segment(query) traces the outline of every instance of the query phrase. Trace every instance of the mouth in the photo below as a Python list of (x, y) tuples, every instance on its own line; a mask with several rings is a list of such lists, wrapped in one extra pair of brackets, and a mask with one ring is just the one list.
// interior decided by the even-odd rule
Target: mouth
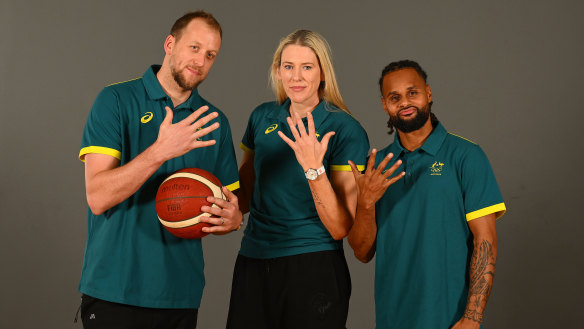
[(185, 70), (189, 72), (190, 74), (197, 75), (201, 75), (201, 71), (199, 69), (187, 66), (186, 68), (185, 66)]
[(418, 109), (416, 107), (412, 106), (410, 106), (399, 111), (398, 114), (401, 116), (405, 117), (409, 117), (417, 113)]
[(290, 89), (295, 92), (299, 92), (304, 90), (306, 88), (302, 86), (291, 86)]

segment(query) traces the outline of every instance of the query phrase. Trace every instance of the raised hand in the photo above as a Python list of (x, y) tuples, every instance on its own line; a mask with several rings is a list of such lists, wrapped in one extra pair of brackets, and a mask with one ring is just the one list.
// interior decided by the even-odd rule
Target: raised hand
[(389, 178), (397, 169), (401, 165), (402, 161), (398, 160), (395, 164), (384, 172), (386, 166), (394, 155), (390, 152), (379, 164), (377, 168), (374, 167), (377, 150), (373, 149), (368, 160), (367, 167), (364, 174), (361, 174), (354, 163), (350, 160), (349, 162), (358, 187), (358, 205), (363, 206), (368, 208), (374, 205), (383, 195), (387, 189), (387, 188), (405, 175), (403, 171), (391, 178)]
[(207, 201), (208, 201), (216, 205), (218, 207), (202, 206), (201, 211), (209, 213), (218, 217), (211, 217), (205, 216), (201, 217), (200, 221), (216, 225), (214, 226), (201, 228), (203, 232), (218, 234), (224, 234), (232, 231), (237, 230), (241, 227), (243, 219), (243, 214), (239, 209), (237, 196), (225, 187), (222, 187), (222, 191), (227, 198), (227, 201), (220, 198), (211, 197), (207, 197)]
[(160, 127), (158, 138), (155, 143), (157, 150), (162, 156), (165, 161), (182, 155), (196, 148), (211, 146), (215, 144), (216, 140), (201, 141), (198, 139), (219, 128), (219, 123), (215, 122), (207, 127), (201, 128), (212, 120), (218, 117), (218, 112), (211, 113), (199, 119), (200, 116), (208, 110), (208, 106), (203, 106), (178, 123), (172, 124), (173, 112), (167, 105), (166, 110), (166, 116)]
[(288, 116), (287, 121), (295, 141), (293, 141), (282, 133), (281, 131), (278, 131), (278, 135), (294, 150), (296, 158), (303, 169), (305, 171), (310, 168), (316, 169), (322, 166), (324, 156), (328, 147), (329, 139), (336, 133), (331, 131), (325, 134), (319, 143), (316, 135), (313, 117), (309, 111), (307, 115), (308, 127), (308, 133), (298, 113), (292, 112), (292, 118)]

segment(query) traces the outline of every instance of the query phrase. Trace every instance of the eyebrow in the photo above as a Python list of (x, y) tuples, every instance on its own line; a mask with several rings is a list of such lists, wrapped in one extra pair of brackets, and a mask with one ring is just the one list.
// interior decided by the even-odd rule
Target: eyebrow
[[(396, 91), (391, 91), (389, 92), (384, 96), (387, 97), (394, 94), (398, 94), (398, 92)], [(414, 85), (412, 86), (411, 86), (405, 89), (408, 90), (418, 89), (420, 88)]]
[[(305, 64), (316, 65), (312, 62), (303, 62), (305, 63), (300, 63), (300, 65), (307, 65)], [(288, 61), (284, 61), (281, 63), (294, 64), (293, 62)]]

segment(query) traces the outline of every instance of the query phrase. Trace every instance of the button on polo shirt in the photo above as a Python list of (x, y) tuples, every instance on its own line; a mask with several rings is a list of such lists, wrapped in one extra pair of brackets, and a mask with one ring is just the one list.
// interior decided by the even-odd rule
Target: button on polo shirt
[[(241, 145), (243, 150), (254, 153), (255, 184), (250, 207), (249, 221), (244, 234), (240, 254), (254, 258), (272, 258), (318, 251), (342, 249), (342, 241), (335, 241), (322, 223), (317, 213), (309, 186), (303, 170), (296, 158), (293, 150), (278, 135), (279, 130), (294, 141), (286, 119), (289, 115), (290, 99), (281, 104), (275, 102), (265, 103), (257, 107), (251, 115)], [(336, 131), (330, 141), (323, 161), (329, 180), (331, 171), (350, 171), (347, 161), (352, 160), (363, 169), (369, 147), (367, 135), (362, 127), (352, 116), (322, 100), (312, 112), (318, 140), (330, 131)]]
[(376, 248), (376, 266), (375, 289), (377, 328), (448, 328), (461, 318), (466, 305), (468, 281), (468, 263), (472, 249), (472, 235), (468, 227), (467, 221), (493, 213), (499, 218), (505, 211), (503, 200), (487, 157), (478, 145), (447, 132), (439, 123), (421, 148), (411, 152), (403, 148), (397, 134), (394, 142), (376, 155), (376, 167), (389, 152), (395, 154), (386, 169), (398, 160), (403, 160), (397, 172), (406, 171), (406, 175), (390, 187), (376, 205), (376, 218), (378, 229)]
[(208, 123), (219, 122), (220, 128), (203, 137), (202, 140), (216, 139), (216, 145), (193, 150), (182, 156), (167, 161), (129, 198), (98, 216), (88, 211), (88, 235), (79, 291), (88, 295), (108, 301), (145, 307), (166, 308), (199, 308), (204, 284), (204, 265), (201, 240), (180, 239), (166, 231), (159, 222), (155, 209), (155, 195), (158, 187), (163, 180), (176, 170), (188, 167), (201, 168), (214, 174), (225, 185), (233, 190), (239, 187), (238, 171), (229, 124), (224, 114), (205, 100), (194, 90), (186, 102), (174, 108), (171, 100), (164, 92), (155, 75), (161, 66), (151, 66), (141, 78), (108, 86), (98, 95), (87, 120), (79, 156), (82, 161), (87, 153), (99, 153), (112, 156), (120, 160), (120, 166), (125, 165), (154, 143), (158, 136), (159, 128), (166, 114), (165, 105), (174, 110), (173, 123), (179, 122), (203, 105), (210, 106), (206, 113), (219, 112), (218, 118)]

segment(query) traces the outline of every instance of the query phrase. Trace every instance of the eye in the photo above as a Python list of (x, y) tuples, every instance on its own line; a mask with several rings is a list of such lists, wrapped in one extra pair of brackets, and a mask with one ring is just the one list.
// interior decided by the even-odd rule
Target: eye
[(207, 53), (207, 58), (211, 60), (215, 58), (216, 56), (216, 54), (214, 53)]
[(418, 92), (414, 90), (412, 90), (408, 92), (409, 96), (414, 96), (418, 94)]
[(198, 51), (199, 49), (200, 48), (196, 45), (192, 46), (192, 48), (194, 51)]
[(389, 101), (391, 102), (395, 102), (399, 101), (399, 96), (397, 95), (393, 95), (389, 97)]
[(304, 71), (305, 70), (309, 70), (313, 68), (312, 67), (308, 65), (307, 65), (303, 66)]
[(283, 65), (283, 68), (287, 70), (293, 69), (292, 68), (292, 66), (288, 64), (284, 64), (286, 65)]

